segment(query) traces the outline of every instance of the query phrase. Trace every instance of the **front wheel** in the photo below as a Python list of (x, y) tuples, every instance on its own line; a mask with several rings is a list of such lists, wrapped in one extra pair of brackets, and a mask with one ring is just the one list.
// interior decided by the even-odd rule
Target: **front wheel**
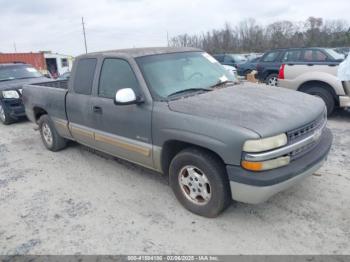
[(169, 173), (170, 175), (170, 185), (179, 202), (188, 210), (196, 214), (207, 217), (215, 217), (221, 213), (231, 202), (231, 196), (228, 179), (224, 165), (213, 154), (203, 150), (195, 148), (190, 148), (182, 151), (175, 156), (170, 165)]
[(6, 111), (6, 109), (0, 100), (0, 119), (1, 123), (5, 124), (3, 125), (8, 125), (12, 123), (13, 121), (13, 120), (8, 114)]
[(67, 140), (60, 136), (57, 132), (52, 121), (51, 120), (48, 115), (44, 115), (42, 116), (41, 116), (38, 122), (40, 132), (42, 140), (46, 148), (51, 151), (55, 152), (60, 150), (66, 147), (67, 141)]

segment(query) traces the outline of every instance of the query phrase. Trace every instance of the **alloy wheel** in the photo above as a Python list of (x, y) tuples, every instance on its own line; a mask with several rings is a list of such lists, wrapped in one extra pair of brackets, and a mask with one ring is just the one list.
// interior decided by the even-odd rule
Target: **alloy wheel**
[(268, 85), (273, 86), (277, 86), (277, 81), (278, 81), (277, 77), (271, 77), (268, 82)]
[(43, 123), (42, 127), (42, 131), (43, 137), (48, 146), (52, 146), (53, 140), (52, 133), (50, 128), (47, 123)]
[(5, 122), (6, 121), (6, 117), (4, 109), (2, 105), (0, 103), (0, 118), (2, 122)]
[(210, 201), (212, 194), (211, 187), (208, 179), (204, 172), (198, 168), (194, 166), (189, 165), (182, 168), (179, 173), (178, 180), (180, 187), (182, 192), (188, 200), (197, 205), (206, 205)]

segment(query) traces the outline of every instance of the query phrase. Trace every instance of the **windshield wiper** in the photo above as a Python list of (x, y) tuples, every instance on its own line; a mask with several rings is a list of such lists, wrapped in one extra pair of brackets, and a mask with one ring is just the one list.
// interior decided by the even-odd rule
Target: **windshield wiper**
[(220, 86), (231, 83), (234, 84), (234, 82), (230, 80), (227, 80), (223, 81), (219, 80), (217, 83), (209, 87), (212, 88), (219, 87)]
[(166, 97), (170, 97), (180, 94), (190, 92), (206, 91), (204, 92), (212, 91), (212, 89), (210, 88), (188, 88), (190, 89), (186, 89), (174, 92), (175, 93), (172, 93)]
[(41, 76), (33, 76), (29, 77), (25, 77), (15, 78), (16, 79), (27, 79), (34, 78), (38, 78)]
[(14, 78), (7, 78), (5, 79), (0, 79), (0, 82), (4, 81), (8, 81), (16, 79)]

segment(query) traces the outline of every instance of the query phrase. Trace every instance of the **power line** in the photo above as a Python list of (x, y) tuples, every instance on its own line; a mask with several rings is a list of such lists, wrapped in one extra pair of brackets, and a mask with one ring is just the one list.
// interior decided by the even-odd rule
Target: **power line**
[(85, 28), (84, 19), (82, 16), (82, 21), (83, 33), (84, 39), (85, 49), (86, 54), (87, 52), (87, 46), (86, 37)]

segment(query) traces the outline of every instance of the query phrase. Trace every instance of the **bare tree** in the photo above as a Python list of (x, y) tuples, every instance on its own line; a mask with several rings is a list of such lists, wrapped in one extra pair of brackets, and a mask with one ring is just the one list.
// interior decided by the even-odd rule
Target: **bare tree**
[(242, 21), (235, 26), (226, 23), (222, 29), (217, 29), (197, 35), (188, 35), (187, 33), (174, 37), (170, 39), (170, 45), (175, 47), (184, 46), (201, 48), (211, 53), (224, 52), (263, 52), (268, 49), (290, 47), (325, 46), (325, 47), (350, 46), (350, 29), (348, 23), (343, 20), (329, 20), (325, 21), (321, 18), (311, 17), (303, 22), (277, 21), (266, 26), (262, 26), (253, 19), (247, 19)]

